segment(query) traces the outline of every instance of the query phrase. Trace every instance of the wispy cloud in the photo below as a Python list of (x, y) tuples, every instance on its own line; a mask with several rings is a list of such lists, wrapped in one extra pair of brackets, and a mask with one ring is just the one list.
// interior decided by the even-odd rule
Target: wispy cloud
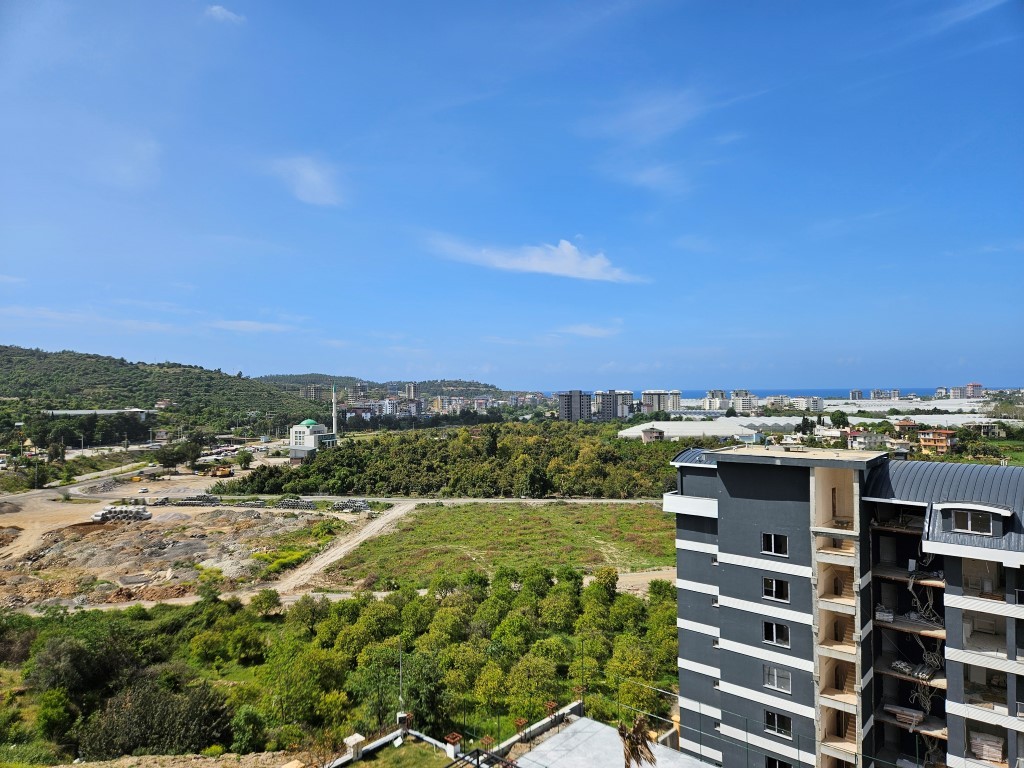
[(567, 326), (557, 329), (555, 333), (565, 334), (589, 338), (607, 338), (619, 334), (621, 329), (619, 326), (601, 326), (585, 323), (580, 323)]
[(293, 156), (274, 160), (269, 165), (269, 170), (286, 184), (297, 199), (308, 204), (323, 206), (337, 206), (345, 201), (338, 187), (335, 168), (329, 164), (309, 156)]
[(1007, 2), (1007, 0), (971, 0), (967, 2), (957, 3), (933, 15), (924, 29), (920, 33), (921, 37), (936, 35), (961, 24), (971, 21), (977, 17)]
[(722, 145), (726, 145), (734, 143), (743, 139), (747, 136), (744, 133), (736, 131), (731, 131), (712, 137), (715, 144)]
[(101, 314), (91, 310), (57, 310), (46, 307), (19, 306), (0, 307), (0, 317), (16, 318), (30, 322), (50, 326), (66, 327), (73, 326), (91, 328), (100, 330), (113, 328), (135, 332), (162, 332), (177, 331), (182, 329), (169, 324), (128, 318), (119, 318)]
[(25, 282), (25, 279), (20, 277), (3, 274), (0, 274), (0, 285), (5, 284), (15, 284)]
[(689, 184), (673, 164), (654, 164), (637, 167), (630, 167), (628, 163), (624, 167), (610, 169), (611, 175), (624, 182), (638, 187), (654, 191), (680, 194), (688, 192), (690, 188)]
[(349, 340), (341, 339), (324, 339), (322, 343), (327, 346), (334, 348), (346, 348), (351, 346), (351, 342)]
[(589, 256), (567, 240), (560, 240), (557, 245), (546, 244), (504, 248), (476, 247), (449, 237), (435, 236), (430, 244), (435, 251), (451, 259), (507, 271), (545, 274), (585, 280), (625, 283), (634, 282), (646, 282), (645, 278), (634, 275), (616, 266), (601, 252)]
[(292, 326), (278, 323), (272, 323), (248, 320), (221, 320), (210, 323), (210, 327), (225, 330), (243, 333), (274, 333), (290, 331), (296, 329)]
[(220, 5), (209, 5), (204, 12), (205, 16), (219, 22), (234, 24), (243, 24), (246, 20), (246, 16), (235, 13)]
[(678, 131), (707, 112), (711, 105), (693, 89), (684, 89), (653, 92), (632, 96), (613, 105), (605, 114), (589, 120), (580, 127), (585, 134), (637, 143), (648, 143), (660, 140)]

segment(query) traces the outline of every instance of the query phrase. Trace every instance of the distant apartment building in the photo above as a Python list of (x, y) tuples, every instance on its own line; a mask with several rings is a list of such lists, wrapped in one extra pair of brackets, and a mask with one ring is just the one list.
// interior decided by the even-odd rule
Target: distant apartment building
[(724, 390), (716, 390), (708, 390), (705, 397), (702, 402), (702, 408), (707, 411), (726, 410), (730, 407), (730, 402)]
[(977, 433), (982, 437), (990, 439), (1002, 439), (1006, 437), (1006, 431), (996, 422), (967, 422), (962, 426)]
[(304, 385), (300, 389), (299, 393), (302, 398), (313, 401), (321, 401), (327, 399), (329, 389), (322, 385), (313, 383)]
[(419, 389), (418, 384), (414, 382), (410, 382), (405, 385), (405, 396), (407, 400), (417, 400), (419, 397)]
[(853, 401), (864, 400), (863, 391), (859, 389), (850, 390), (849, 399)]
[(368, 384), (364, 382), (358, 382), (360, 383), (353, 384), (348, 393), (348, 402), (353, 403), (360, 403), (366, 401), (369, 389)]
[(641, 408), (644, 413), (649, 413), (659, 411), (669, 412), (680, 409), (680, 390), (674, 390), (670, 391), (662, 390), (644, 390), (641, 394)]
[(771, 395), (764, 398), (762, 402), (765, 407), (784, 409), (788, 410), (793, 407), (793, 401), (788, 395)]
[(967, 395), (967, 391), (966, 387), (949, 387), (950, 399), (966, 399)]
[(966, 384), (965, 389), (965, 398), (972, 399), (982, 398), (984, 395), (984, 390), (982, 384), (975, 382)]
[(943, 399), (949, 397), (949, 390), (945, 387), (938, 387), (935, 391), (934, 397), (937, 399)]
[(759, 400), (757, 396), (753, 395), (747, 390), (733, 390), (730, 394), (729, 405), (739, 413), (754, 413), (759, 407)]
[(814, 413), (822, 413), (825, 409), (823, 398), (814, 396), (801, 397), (793, 398), (793, 405), (797, 410), (808, 411)]
[(817, 425), (814, 429), (814, 437), (824, 441), (835, 442), (849, 438), (849, 430), (845, 428), (835, 427), (824, 425)]
[(891, 391), (882, 389), (872, 389), (870, 392), (870, 399), (875, 400), (887, 400), (891, 399)]
[(952, 452), (957, 443), (956, 432), (952, 430), (938, 429), (923, 429), (918, 432), (918, 442), (920, 451), (925, 454), (936, 455), (947, 455)]
[(641, 439), (644, 444), (648, 444), (654, 442), (664, 441), (665, 437), (665, 431), (655, 427), (651, 426), (641, 430)]
[(607, 391), (595, 391), (593, 395), (592, 410), (594, 417), (603, 421), (607, 421), (622, 418), (628, 418), (632, 409), (633, 395), (632, 391), (618, 390), (609, 390)]
[(757, 447), (712, 450), (688, 449), (676, 456), (677, 490), (664, 496), (664, 509), (676, 518), (680, 746), (685, 753), (728, 767), (817, 768), (947, 766), (951, 768), (1013, 768), (1024, 760), (1024, 499), (1024, 468), (890, 460), (882, 452)]
[(902, 394), (900, 389), (891, 389), (890, 392), (890, 396), (892, 400), (897, 400), (901, 398)]
[(557, 410), (559, 420), (572, 422), (590, 420), (591, 416), (591, 394), (578, 390), (557, 393)]
[(848, 435), (848, 448), (855, 450), (883, 450), (886, 444), (886, 436), (882, 434), (861, 430), (851, 429)]
[(921, 429), (921, 425), (912, 419), (906, 417), (892, 423), (897, 434), (902, 435), (907, 434), (911, 435), (915, 434)]
[(329, 431), (325, 425), (319, 423), (312, 419), (308, 419), (289, 429), (289, 457), (292, 463), (300, 463), (313, 458), (317, 450), (322, 448), (331, 447), (337, 444), (337, 438), (335, 433)]

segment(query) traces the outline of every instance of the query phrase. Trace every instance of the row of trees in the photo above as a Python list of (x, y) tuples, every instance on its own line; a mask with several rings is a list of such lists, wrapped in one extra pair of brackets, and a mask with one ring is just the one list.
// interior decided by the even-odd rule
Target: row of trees
[(658, 496), (674, 487), (674, 471), (668, 461), (688, 444), (719, 446), (717, 439), (652, 444), (614, 438), (617, 425), (555, 422), (529, 423), (510, 422), (473, 429), (442, 430), (387, 434), (360, 441), (343, 441), (337, 448), (320, 451), (311, 463), (295, 467), (258, 467), (246, 477), (216, 485), (213, 492), (229, 494), (328, 493), (334, 494), (541, 497), (547, 496), (625, 498)]
[[(95, 759), (131, 754), (192, 752), (213, 747), (245, 752), (294, 746), (314, 732), (340, 738), (352, 732), (377, 733), (390, 728), (399, 705), (413, 714), (417, 728), (439, 737), (455, 728), (493, 737), (495, 718), (535, 720), (545, 715), (547, 702), (585, 696), (590, 716), (614, 718), (616, 704), (662, 714), (669, 704), (655, 696), (654, 686), (675, 681), (675, 591), (668, 582), (653, 582), (648, 599), (618, 592), (615, 570), (600, 570), (585, 588), (581, 572), (536, 567), (521, 571), (501, 567), (491, 578), (479, 572), (438, 576), (424, 595), (409, 586), (378, 600), (367, 594), (336, 602), (306, 596), (284, 612), (274, 591), (264, 590), (248, 606), (218, 597), (215, 578), (205, 578), (200, 602), (192, 606), (69, 614), (55, 610), (40, 618), (0, 613), (0, 663), (20, 667), (30, 696), (0, 705), (0, 743), (47, 743), (53, 751)], [(226, 675), (236, 682), (219, 684)]]

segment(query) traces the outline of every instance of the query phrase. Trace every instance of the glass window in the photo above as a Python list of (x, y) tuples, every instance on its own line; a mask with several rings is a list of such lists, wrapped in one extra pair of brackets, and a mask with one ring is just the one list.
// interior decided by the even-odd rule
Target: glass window
[(764, 622), (763, 627), (763, 636), (764, 642), (789, 648), (790, 644), (790, 637), (788, 625), (771, 622)]
[(769, 710), (764, 710), (764, 728), (766, 732), (787, 738), (792, 738), (792, 718)]
[(789, 585), (788, 581), (775, 578), (763, 578), (763, 597), (773, 600), (789, 602)]
[(992, 535), (992, 520), (991, 513), (982, 511), (960, 510), (954, 510), (953, 515), (953, 526), (955, 531), (973, 533), (983, 535)]
[(765, 757), (765, 768), (794, 768), (791, 763), (771, 757)]
[(763, 665), (763, 683), (764, 687), (769, 688), (787, 693), (791, 693), (792, 680), (790, 671), (769, 665)]
[(780, 534), (762, 533), (762, 553), (788, 557), (788, 536)]

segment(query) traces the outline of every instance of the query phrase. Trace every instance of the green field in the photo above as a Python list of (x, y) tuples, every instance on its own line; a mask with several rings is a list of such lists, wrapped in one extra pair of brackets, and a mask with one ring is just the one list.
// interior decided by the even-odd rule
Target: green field
[(626, 572), (674, 564), (674, 520), (655, 504), (577, 504), (562, 502), (534, 505), (514, 503), (500, 504), (481, 503), (452, 506), (425, 504), (399, 522), (396, 532), (368, 541), (330, 568), (326, 575), (340, 587), (362, 582), (364, 586), (411, 583), (424, 588), (437, 573), (455, 574), (473, 569), (492, 572), (502, 565), (520, 568), (537, 563), (550, 568), (564, 565), (588, 570), (609, 565)]

